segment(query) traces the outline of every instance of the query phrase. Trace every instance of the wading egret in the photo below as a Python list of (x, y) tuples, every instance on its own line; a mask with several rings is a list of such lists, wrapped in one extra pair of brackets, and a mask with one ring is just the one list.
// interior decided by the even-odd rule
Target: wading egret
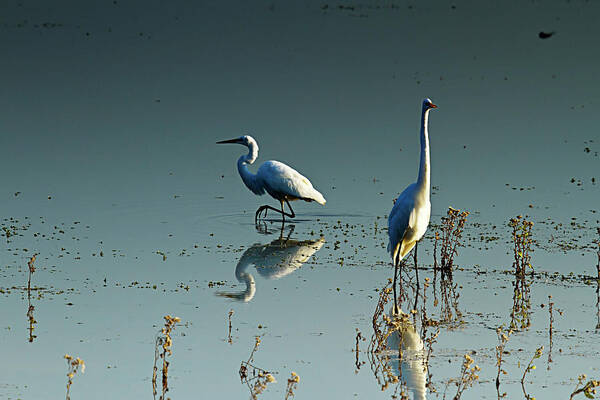
[[(292, 168), (281, 162), (272, 160), (264, 162), (258, 169), (256, 174), (252, 174), (247, 166), (254, 163), (258, 156), (258, 145), (255, 139), (247, 135), (238, 138), (216, 142), (218, 144), (235, 143), (248, 147), (249, 151), (247, 155), (243, 155), (237, 160), (238, 171), (245, 185), (256, 195), (262, 195), (266, 192), (281, 203), (281, 211), (268, 205), (264, 205), (258, 208), (255, 215), (255, 222), (263, 211), (265, 218), (269, 209), (281, 214), (284, 221), (286, 216), (294, 218), (295, 214), (289, 202), (294, 200), (315, 201), (324, 206), (326, 201), (322, 194), (316, 190), (308, 179)], [(284, 201), (288, 206), (291, 214), (284, 212)]]
[(388, 225), (389, 242), (388, 246), (395, 268), (393, 285), (395, 310), (398, 310), (396, 290), (396, 281), (401, 260), (408, 254), (422, 237), (427, 229), (429, 223), (431, 207), (430, 200), (430, 162), (428, 128), (428, 117), (430, 109), (438, 107), (427, 98), (423, 101), (422, 108), (420, 138), (421, 148), (419, 172), (417, 182), (410, 184), (398, 197), (389, 216)]

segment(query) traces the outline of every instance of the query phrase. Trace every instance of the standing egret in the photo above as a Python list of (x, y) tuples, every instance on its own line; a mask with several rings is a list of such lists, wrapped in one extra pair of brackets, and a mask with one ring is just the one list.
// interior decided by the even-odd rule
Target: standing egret
[[(238, 138), (216, 142), (217, 144), (236, 143), (248, 147), (249, 151), (247, 155), (243, 155), (237, 160), (238, 171), (245, 185), (256, 195), (262, 195), (266, 192), (281, 203), (281, 211), (268, 205), (264, 205), (258, 208), (255, 215), (255, 223), (263, 210), (265, 218), (269, 209), (281, 214), (284, 221), (286, 216), (294, 218), (295, 214), (289, 202), (294, 200), (315, 201), (324, 206), (326, 201), (322, 194), (316, 190), (308, 179), (292, 168), (281, 162), (272, 160), (264, 162), (258, 169), (256, 174), (252, 174), (248, 169), (247, 165), (254, 163), (258, 156), (258, 143), (250, 136), (246, 135)], [(284, 212), (284, 201), (287, 205), (291, 214)]]
[(423, 101), (422, 108), (420, 138), (421, 148), (419, 172), (417, 182), (410, 184), (398, 197), (389, 216), (388, 225), (389, 242), (388, 246), (395, 268), (393, 286), (395, 311), (399, 310), (397, 304), (396, 283), (400, 262), (413, 248), (422, 237), (427, 229), (429, 223), (431, 207), (430, 200), (430, 162), (428, 128), (428, 117), (430, 109), (438, 107), (427, 98)]

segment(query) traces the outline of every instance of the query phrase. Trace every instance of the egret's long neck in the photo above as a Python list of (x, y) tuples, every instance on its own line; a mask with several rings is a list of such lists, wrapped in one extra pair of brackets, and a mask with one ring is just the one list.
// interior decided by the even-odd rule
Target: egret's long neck
[(262, 185), (256, 174), (252, 174), (246, 165), (254, 163), (254, 162), (258, 156), (258, 146), (254, 143), (251, 142), (249, 145), (249, 153), (246, 155), (242, 155), (238, 160), (237, 165), (239, 173), (245, 185), (253, 192), (257, 194), (263, 194), (264, 190), (262, 189)]
[(429, 109), (423, 109), (421, 121), (421, 128), (420, 137), (421, 149), (419, 173), (418, 177), (417, 184), (424, 194), (429, 198), (430, 184), (430, 158), (429, 149), (428, 126), (428, 119)]

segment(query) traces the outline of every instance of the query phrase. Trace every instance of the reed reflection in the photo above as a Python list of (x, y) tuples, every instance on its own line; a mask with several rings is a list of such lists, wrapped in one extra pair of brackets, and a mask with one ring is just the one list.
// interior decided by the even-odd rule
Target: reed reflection
[(26, 314), (28, 321), (28, 340), (31, 344), (37, 336), (33, 334), (34, 329), (37, 322), (34, 317), (34, 313), (35, 307), (31, 302), (31, 280), (32, 276), (36, 269), (35, 266), (36, 255), (35, 253), (28, 262), (28, 268), (29, 272), (28, 277), (27, 293), (28, 303), (28, 310)]
[(254, 265), (259, 275), (266, 279), (279, 279), (293, 273), (311, 258), (325, 243), (324, 237), (314, 240), (296, 240), (290, 238), (295, 225), (289, 225), (290, 230), (286, 238), (283, 234), (284, 230), (283, 225), (279, 238), (267, 244), (256, 244), (247, 249), (242, 255), (235, 268), (235, 276), (238, 281), (246, 284), (245, 290), (237, 292), (218, 292), (217, 295), (243, 302), (250, 302), (256, 294), (256, 285), (255, 278), (249, 270), (250, 266)]

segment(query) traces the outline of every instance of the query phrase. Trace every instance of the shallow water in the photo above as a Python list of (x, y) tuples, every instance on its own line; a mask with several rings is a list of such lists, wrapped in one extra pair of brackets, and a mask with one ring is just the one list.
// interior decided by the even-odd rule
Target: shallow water
[[(296, 3), (141, 4), (108, 2), (92, 6), (64, 1), (49, 6), (39, 3), (8, 3), (1, 24), (4, 76), (11, 76), (0, 95), (4, 194), (0, 196), (3, 231), (0, 270), (2, 313), (0, 336), (5, 360), (0, 379), (0, 398), (32, 399), (63, 396), (66, 383), (65, 352), (85, 359), (86, 371), (74, 377), (71, 398), (150, 398), (155, 336), (168, 313), (183, 320), (174, 330), (168, 394), (172, 399), (198, 397), (240, 398), (251, 395), (237, 373), (241, 362), (247, 360), (257, 335), (262, 339), (253, 364), (274, 373), (275, 380), (259, 398), (284, 398), (286, 382), (293, 370), (300, 376), (297, 398), (390, 398), (393, 386), (382, 392), (369, 362), (368, 343), (373, 331), (371, 321), (381, 289), (392, 275), (387, 246), (387, 216), (394, 197), (416, 178), (418, 161), (418, 114), (422, 97), (429, 96), (441, 107), (429, 116), (432, 153), (432, 225), (419, 247), (420, 282), (430, 279), (425, 309), (429, 318), (441, 320), (445, 304), (462, 317), (439, 324), (439, 333), (429, 352), (430, 398), (442, 398), (447, 380), (458, 377), (464, 354), (468, 353), (481, 368), (479, 381), (463, 393), (463, 399), (496, 398), (496, 327), (509, 323), (513, 299), (512, 250), (508, 220), (521, 213), (534, 222), (531, 287), (531, 327), (510, 337), (500, 390), (512, 398), (523, 396), (520, 379), (536, 348), (544, 344), (544, 353), (527, 377), (527, 392), (538, 398), (568, 398), (581, 372), (598, 379), (598, 285), (596, 279), (600, 149), (596, 130), (598, 94), (595, 18), (599, 5), (585, 2), (506, 3), (500, 7), (471, 2), (383, 5)], [(214, 142), (250, 132), (261, 146), (258, 162), (276, 158), (297, 168), (326, 196), (327, 205), (292, 203), (299, 218), (283, 226), (271, 218), (256, 228), (253, 219), (256, 208), (275, 201), (254, 196), (242, 184), (234, 165), (242, 146), (215, 146)], [(449, 205), (470, 211), (451, 284), (455, 294), (444, 302), (440, 278), (433, 270), (433, 235)], [(414, 300), (412, 257), (404, 274), (408, 313)], [(554, 303), (552, 362), (548, 363), (549, 335), (548, 294)], [(38, 253), (30, 298), (26, 295), (28, 259)], [(422, 296), (412, 323), (416, 332), (422, 332)], [(32, 304), (35, 322), (30, 343), (28, 312)], [(359, 343), (359, 370), (355, 350), (357, 328), (366, 340)], [(558, 32), (546, 41), (537, 37), (540, 30)], [(229, 310), (233, 332), (228, 343)], [(457, 390), (449, 385), (447, 398)]]

